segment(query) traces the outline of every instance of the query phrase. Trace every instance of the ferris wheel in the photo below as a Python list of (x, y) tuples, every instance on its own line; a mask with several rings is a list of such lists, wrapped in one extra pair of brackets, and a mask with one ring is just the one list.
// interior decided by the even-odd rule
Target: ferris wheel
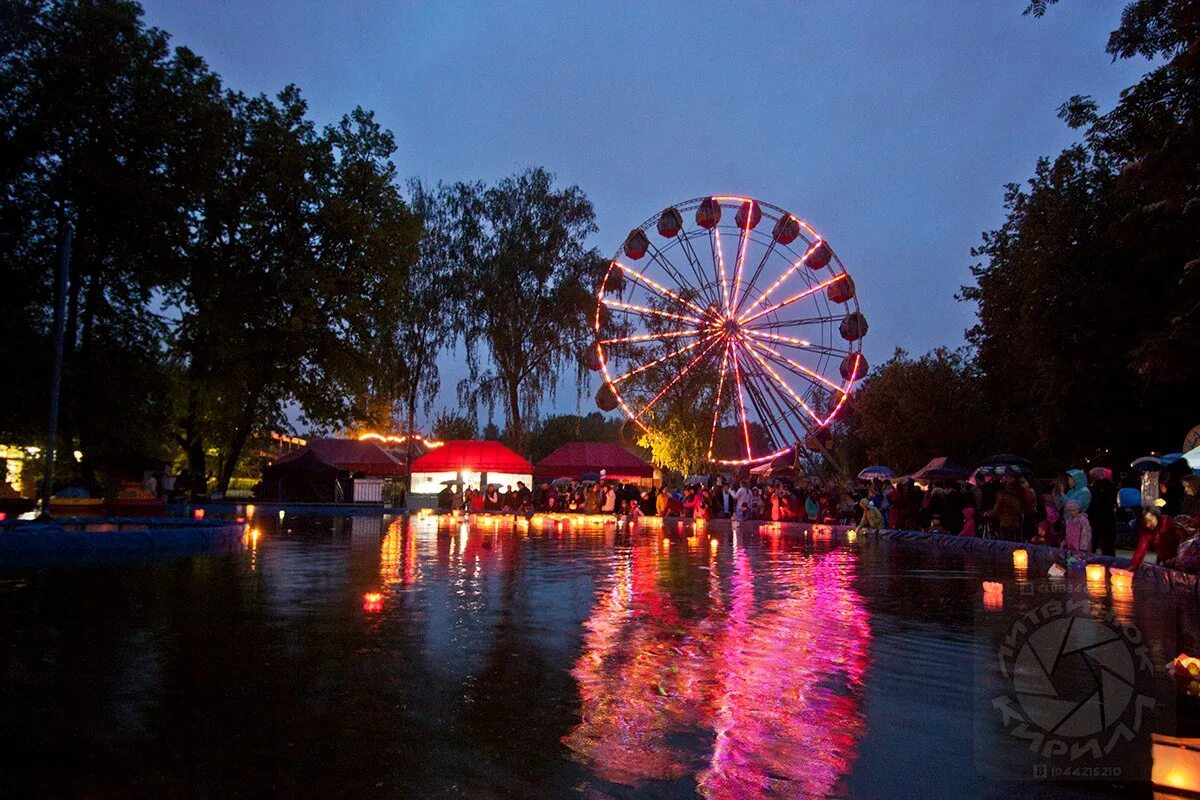
[(747, 197), (709, 196), (672, 205), (632, 230), (615, 254), (597, 290), (593, 325), (597, 339), (588, 364), (604, 377), (595, 401), (605, 411), (620, 409), (641, 432), (690, 426), (690, 435), (706, 438), (708, 460), (723, 465), (751, 465), (773, 460), (803, 443), (815, 448), (827, 444), (828, 428), (867, 369), (860, 346), (869, 326), (858, 304), (853, 280), (828, 242), (801, 218), (775, 206)]

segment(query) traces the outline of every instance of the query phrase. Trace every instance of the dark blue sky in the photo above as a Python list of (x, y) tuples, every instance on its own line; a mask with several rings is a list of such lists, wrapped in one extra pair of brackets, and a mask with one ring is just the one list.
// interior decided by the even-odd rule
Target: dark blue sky
[[(1148, 68), (1144, 61), (1113, 63), (1103, 48), (1125, 0), (1069, 0), (1038, 21), (1020, 14), (1027, 0), (878, 0), (874, 2), (599, 2), (413, 3), (352, 0), (145, 0), (148, 20), (198, 52), (235, 89), (274, 92), (290, 81), (300, 86), (318, 123), (330, 122), (357, 104), (372, 109), (397, 136), (399, 172), (427, 180), (494, 179), (539, 164), (586, 190), (597, 210), (599, 249), (610, 255), (630, 228), (673, 202), (711, 193), (747, 194), (786, 208), (809, 221), (833, 246), (854, 278), (871, 327), (864, 353), (876, 364), (900, 345), (914, 352), (961, 343), (974, 309), (952, 297), (969, 276), (970, 248), (1002, 220), (1002, 184), (1028, 178), (1039, 155), (1053, 155), (1076, 138), (1056, 117), (1057, 107), (1072, 94), (1092, 94), (1105, 109)], [(442, 405), (451, 405), (460, 368), (446, 357)], [(557, 408), (574, 410), (574, 391), (561, 390)]]

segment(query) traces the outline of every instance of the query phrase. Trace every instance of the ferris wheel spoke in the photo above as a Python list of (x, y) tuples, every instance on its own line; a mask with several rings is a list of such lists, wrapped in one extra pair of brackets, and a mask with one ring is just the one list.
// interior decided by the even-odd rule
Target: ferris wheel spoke
[(664, 339), (704, 335), (705, 331), (694, 329), (663, 332), (659, 333), (643, 334), (612, 338), (600, 340), (596, 343), (603, 345), (645, 342)]
[(776, 424), (782, 434), (782, 425), (786, 425), (792, 436), (792, 441), (796, 442), (803, 438), (792, 425), (792, 417), (806, 433), (808, 428), (801, 409), (785, 395), (769, 380), (765, 371), (751, 359), (751, 363), (757, 368), (757, 380), (762, 381), (762, 386), (758, 388), (765, 396), (769, 396), (779, 414)]
[(672, 319), (702, 326), (706, 324), (703, 320), (689, 315), (682, 315), (610, 299), (606, 297), (601, 300), (606, 305), (619, 310), (642, 314), (647, 314)]
[[(765, 315), (779, 310), (811, 296), (833, 284), (848, 277), (846, 273), (841, 273), (831, 278), (794, 295), (770, 307), (748, 316), (744, 315), (739, 318), (739, 322), (744, 325), (754, 321)], [(763, 297), (759, 297), (759, 305)], [(753, 308), (747, 311), (749, 315)]]
[[(635, 280), (652, 289), (656, 290), (658, 294), (668, 299), (689, 307), (702, 316), (706, 313), (704, 309), (687, 299), (673, 292), (642, 273), (614, 259), (613, 263), (625, 273)], [(683, 286), (679, 288), (686, 290)]]
[[(658, 263), (666, 274), (672, 279), (681, 292), (686, 292), (694, 287), (683, 276), (680, 271), (668, 257), (665, 252), (650, 242), (648, 250), (652, 262)], [(698, 285), (697, 291), (709, 298), (703, 291), (703, 282), (701, 281)]]
[(773, 237), (770, 244), (759, 261), (750, 279), (746, 284), (737, 303), (735, 305), (733, 312), (734, 316), (739, 316), (741, 307), (750, 295), (750, 291), (754, 286), (761, 274), (768, 260), (775, 250), (776, 242)]
[(774, 362), (815, 385), (820, 385), (837, 393), (845, 393), (845, 387), (834, 383), (811, 369), (785, 356), (773, 348), (754, 341), (753, 345), (760, 351), (772, 358)]
[(729, 299), (729, 291), (726, 284), (727, 277), (720, 237), (719, 229), (715, 225), (710, 230), (710, 244), (713, 254), (713, 259), (717, 269), (717, 278), (721, 291), (721, 296), (725, 313), (729, 313), (730, 306)]
[(805, 252), (784, 271), (756, 300), (739, 319), (742, 319), (756, 308), (764, 304), (769, 296), (792, 274), (798, 270), (821, 243), (822, 239), (814, 239)]
[(738, 254), (735, 264), (734, 278), (731, 287), (729, 306), (729, 312), (732, 316), (738, 304), (738, 291), (743, 271), (746, 251), (749, 240), (749, 235), (755, 207), (753, 200), (747, 200), (749, 207), (744, 222), (740, 227)]
[(761, 330), (777, 328), (791, 328), (809, 325), (814, 325), (838, 321), (844, 318), (847, 314), (832, 314), (830, 315), (824, 315), (760, 323), (754, 327), (757, 330)]
[(747, 417), (745, 407), (743, 387), (741, 377), (740, 360), (735, 356), (733, 361), (735, 378), (737, 390), (737, 400), (746, 452), (746, 456), (747, 460), (752, 460), (753, 456), (750, 441)]
[(675, 385), (703, 359), (720, 341), (720, 339), (716, 339), (685, 367), (657, 394), (651, 399), (649, 403), (633, 416), (633, 422), (640, 424), (639, 420)]
[(821, 424), (820, 418), (812, 409), (770, 365), (767, 361), (762, 358), (754, 349), (749, 349), (748, 352), (772, 377), (775, 381), (785, 392), (789, 396), (819, 425)]
[(711, 460), (714, 448), (716, 433), (721, 410), (721, 403), (728, 365), (730, 350), (730, 340), (726, 339), (726, 343), (722, 357), (720, 370), (711, 431), (707, 457)]
[(756, 339), (776, 342), (800, 350), (826, 355), (843, 357), (851, 354), (851, 350), (844, 350), (823, 345), (818, 345), (811, 342), (793, 337), (776, 334), (756, 329), (745, 329), (746, 334)]
[(708, 336), (631, 370), (619, 376), (612, 378), (609, 382), (614, 385), (622, 381), (647, 370), (655, 366), (682, 355), (707, 342), (717, 337), (720, 334), (714, 333)]
[[(712, 287), (712, 281), (704, 277), (704, 270), (687, 234), (681, 230), (676, 236), (696, 282), (695, 285), (698, 292), (703, 295), (704, 300), (711, 305), (719, 307), (719, 299)], [(665, 257), (665, 251), (660, 251), (655, 247), (655, 252)]]
[[(768, 398), (763, 389), (756, 381), (756, 377), (748, 364), (744, 372), (745, 386), (748, 396), (758, 418), (758, 423), (765, 432), (769, 440), (770, 450), (775, 450), (787, 438), (779, 419), (771, 410), (771, 402), (775, 398)], [(776, 411), (782, 412), (776, 403)]]

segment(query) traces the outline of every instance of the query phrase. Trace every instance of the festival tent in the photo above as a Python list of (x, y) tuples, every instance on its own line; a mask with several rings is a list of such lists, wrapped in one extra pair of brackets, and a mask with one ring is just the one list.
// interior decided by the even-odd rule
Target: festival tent
[(461, 481), (464, 486), (479, 488), (491, 484), (514, 487), (519, 480), (531, 487), (533, 470), (531, 464), (500, 442), (475, 440), (450, 440), (440, 447), (413, 461), (412, 469), (411, 493), (421, 495), (436, 495), (448, 482)]
[(366, 477), (389, 478), (402, 477), (406, 472), (405, 464), (400, 460), (374, 442), (348, 439), (325, 438), (310, 440), (306, 446), (282, 456), (275, 461), (276, 465), (284, 464), (310, 453), (316, 455), (319, 459), (347, 472)]
[(296, 502), (337, 502), (343, 498), (339, 482), (348, 478), (349, 473), (319, 456), (314, 450), (305, 448), (277, 461), (264, 469), (261, 485), (257, 493), (258, 499), (281, 500)]
[(908, 477), (914, 480), (921, 481), (948, 480), (964, 480), (972, 474), (969, 470), (954, 462), (947, 457), (938, 457), (933, 459), (922, 468)]
[(632, 481), (653, 479), (655, 470), (652, 466), (615, 443), (573, 442), (562, 446), (545, 457), (534, 466), (534, 475), (539, 481), (560, 478), (578, 478), (588, 473), (604, 473), (607, 479), (621, 481)]

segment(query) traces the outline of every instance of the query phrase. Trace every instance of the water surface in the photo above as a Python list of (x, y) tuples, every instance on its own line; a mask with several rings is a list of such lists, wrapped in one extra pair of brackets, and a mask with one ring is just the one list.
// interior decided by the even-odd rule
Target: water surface
[[(1129, 796), (1131, 791), (1100, 782), (1055, 784), (1003, 781), (1005, 757), (1023, 746), (1006, 738), (979, 695), (1010, 616), (1046, 597), (1022, 592), (1010, 565), (901, 544), (745, 529), (648, 526), (630, 535), (609, 525), (436, 521), (259, 514), (240, 554), (115, 567), (10, 571), (0, 574), (0, 717), (8, 742), (0, 758), (0, 786), (11, 796), (592, 797), (1046, 797)], [(1111, 613), (1139, 626), (1160, 664), (1193, 643), (1196, 609), (1170, 598), (1113, 597), (1106, 588), (1090, 595), (1096, 615)], [(1005, 580), (1005, 611), (990, 612), (981, 605), (981, 579)]]

